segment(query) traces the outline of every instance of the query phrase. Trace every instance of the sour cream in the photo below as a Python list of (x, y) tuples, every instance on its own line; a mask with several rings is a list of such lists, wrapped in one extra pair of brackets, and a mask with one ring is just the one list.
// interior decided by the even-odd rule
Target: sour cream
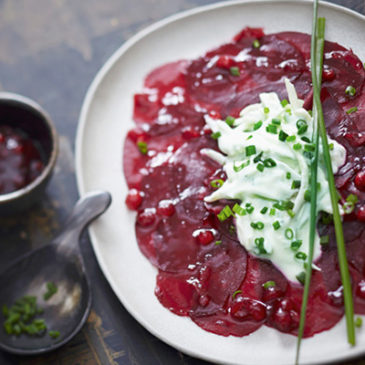
[[(220, 152), (205, 148), (201, 152), (222, 165), (227, 177), (222, 186), (204, 199), (210, 202), (222, 199), (233, 199), (239, 201), (234, 218), (239, 241), (251, 254), (270, 260), (290, 281), (297, 281), (303, 271), (308, 256), (310, 220), (310, 204), (307, 200), (310, 186), (310, 165), (312, 150), (313, 118), (303, 107), (303, 100), (298, 99), (294, 86), (289, 81), (285, 80), (289, 101), (280, 101), (276, 93), (260, 93), (260, 103), (248, 106), (241, 111), (239, 118), (223, 121), (206, 116), (206, 123), (216, 135)], [(332, 213), (332, 209), (326, 172), (322, 156), (322, 145), (319, 151), (317, 211)], [(346, 151), (343, 146), (329, 138), (333, 171), (337, 172), (339, 167), (345, 163)], [(315, 239), (314, 261), (320, 256), (320, 238), (317, 231)]]

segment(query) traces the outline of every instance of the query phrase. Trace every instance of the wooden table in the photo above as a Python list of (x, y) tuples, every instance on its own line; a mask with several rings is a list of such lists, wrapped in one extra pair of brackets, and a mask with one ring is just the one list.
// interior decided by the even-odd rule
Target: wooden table
[[(64, 0), (0, 0), (0, 89), (25, 95), (37, 101), (51, 114), (60, 136), (60, 153), (55, 172), (46, 192), (45, 199), (28, 212), (12, 217), (0, 218), (0, 269), (15, 258), (31, 249), (42, 245), (56, 234), (78, 197), (75, 178), (74, 161), (74, 142), (79, 113), (86, 90), (98, 70), (114, 51), (127, 39), (148, 25), (171, 14), (197, 6), (215, 2), (200, 0), (90, 0), (86, 1)], [(63, 364), (68, 365), (85, 364), (125, 364), (129, 365), (146, 364), (169, 364), (202, 365), (208, 363), (188, 357), (158, 340), (137, 323), (127, 312), (115, 296), (100, 270), (86, 234), (81, 239), (82, 250), (93, 286), (93, 306), (87, 322), (82, 330), (70, 343), (54, 353), (38, 357), (17, 357), (0, 352), (0, 365), (15, 364)], [(330, 2), (344, 5), (365, 15), (365, 0), (334, 0)], [(346, 363), (353, 365), (365, 364), (365, 359)]]

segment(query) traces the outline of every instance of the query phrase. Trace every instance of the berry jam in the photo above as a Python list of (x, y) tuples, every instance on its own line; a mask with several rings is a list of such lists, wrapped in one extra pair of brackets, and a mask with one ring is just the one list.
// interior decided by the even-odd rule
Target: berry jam
[(39, 151), (31, 139), (30, 139), (21, 132), (8, 126), (0, 126), (0, 194), (5, 194), (15, 191), (24, 187), (30, 183), (40, 175), (44, 167)]
[[(265, 325), (293, 335), (297, 335), (303, 288), (301, 284), (288, 281), (284, 275), (269, 262), (250, 255), (239, 243), (232, 217), (221, 223), (216, 215), (229, 202), (223, 201), (207, 204), (203, 199), (214, 190), (211, 181), (225, 178), (221, 166), (200, 153), (203, 148), (217, 149), (217, 142), (206, 127), (204, 116), (208, 114), (224, 120), (228, 115), (236, 117), (243, 108), (259, 101), (259, 93), (276, 91), (281, 100), (288, 98), (283, 80), (287, 78), (294, 84), (299, 97), (304, 100), (304, 107), (312, 109), (312, 94), (310, 64), (310, 36), (302, 33), (288, 32), (265, 35), (261, 29), (245, 28), (230, 42), (208, 52), (197, 59), (172, 62), (155, 69), (146, 77), (143, 92), (135, 95), (134, 116), (136, 126), (127, 136), (124, 146), (124, 171), (130, 191), (127, 201), (128, 207), (137, 210), (136, 235), (140, 250), (158, 270), (155, 293), (161, 304), (177, 315), (188, 316), (199, 326), (208, 331), (221, 335), (245, 336)], [(350, 194), (355, 194), (359, 199), (352, 213), (347, 216), (343, 224), (347, 254), (354, 293), (355, 312), (365, 315), (365, 72), (361, 62), (351, 51), (336, 43), (325, 42), (324, 66), (321, 98), (328, 135), (344, 146), (347, 152), (346, 161), (336, 175), (336, 186), (344, 202)], [(329, 243), (322, 247), (322, 254), (315, 264), (322, 270), (313, 270), (304, 336), (307, 337), (331, 328), (343, 317), (343, 297), (333, 225), (319, 223), (320, 236), (329, 235)], [(137, 144), (142, 141), (147, 145), (147, 152), (142, 154)], [(355, 95), (347, 95), (346, 90), (349, 85), (356, 90)], [(356, 112), (347, 113), (348, 109), (356, 107)]]

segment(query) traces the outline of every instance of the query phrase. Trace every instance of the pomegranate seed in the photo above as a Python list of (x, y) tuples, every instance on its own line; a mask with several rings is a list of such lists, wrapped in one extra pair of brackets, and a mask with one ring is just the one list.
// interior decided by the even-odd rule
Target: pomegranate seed
[(217, 67), (228, 69), (234, 65), (234, 61), (230, 56), (224, 55), (220, 55), (216, 63)]
[(356, 291), (357, 296), (358, 296), (363, 299), (365, 299), (365, 281), (363, 280), (359, 282), (357, 286)]
[(332, 81), (335, 77), (335, 73), (333, 69), (323, 69), (323, 71), (322, 76), (324, 81)]
[(205, 307), (209, 304), (210, 300), (210, 297), (207, 295), (201, 295), (199, 298), (199, 305), (203, 307)]
[(157, 212), (159, 215), (166, 216), (172, 216), (175, 212), (175, 207), (172, 201), (170, 200), (161, 200), (159, 203), (157, 210)]
[(198, 235), (197, 237), (200, 244), (204, 245), (208, 245), (209, 244), (213, 241), (214, 237), (213, 233), (209, 230), (201, 230)]
[(137, 210), (141, 204), (143, 199), (142, 194), (139, 190), (135, 189), (134, 189), (129, 190), (129, 191), (125, 201), (128, 208), (132, 210)]
[(184, 139), (189, 140), (200, 136), (200, 132), (198, 130), (194, 129), (190, 126), (188, 126), (182, 130), (182, 135)]
[(156, 213), (154, 208), (147, 208), (138, 213), (137, 220), (138, 224), (139, 224), (144, 227), (149, 226), (153, 224), (156, 218)]
[(358, 210), (356, 216), (357, 214), (357, 219), (363, 222), (365, 222), (365, 205), (361, 206)]
[(355, 178), (355, 184), (358, 189), (362, 191), (365, 191), (365, 170), (361, 170), (363, 171), (358, 172)]

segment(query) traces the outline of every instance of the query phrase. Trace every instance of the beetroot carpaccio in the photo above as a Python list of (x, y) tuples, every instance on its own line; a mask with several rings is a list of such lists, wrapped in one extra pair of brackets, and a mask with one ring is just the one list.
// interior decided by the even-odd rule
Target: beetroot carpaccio
[[(164, 65), (152, 71), (145, 79), (145, 89), (134, 97), (134, 119), (137, 126), (128, 133), (124, 147), (124, 171), (129, 189), (126, 203), (129, 208), (137, 210), (136, 225), (136, 237), (141, 251), (158, 270), (155, 293), (162, 305), (178, 315), (188, 316), (203, 329), (221, 335), (245, 336), (265, 324), (284, 333), (297, 334), (303, 287), (299, 284), (288, 281), (280, 271), (269, 262), (253, 256), (242, 247), (237, 238), (233, 218), (221, 222), (216, 216), (228, 201), (208, 203), (203, 199), (215, 189), (210, 184), (212, 180), (225, 178), (222, 167), (199, 152), (204, 148), (217, 149), (217, 143), (205, 123), (204, 115), (225, 119), (228, 115), (236, 117), (245, 106), (259, 101), (259, 93), (275, 91), (281, 99), (287, 98), (284, 82), (285, 76), (293, 83), (307, 110), (312, 109), (312, 94), (310, 64), (310, 36), (302, 33), (286, 32), (265, 35), (262, 29), (245, 28), (230, 42), (208, 52), (198, 59), (178, 61)], [(364, 65), (353, 52), (336, 43), (325, 42), (323, 82), (321, 95), (328, 135), (347, 148), (347, 159), (336, 175), (336, 185), (344, 200), (350, 193), (359, 197), (355, 209), (344, 217), (344, 233), (353, 289), (356, 314), (365, 314), (365, 100)], [(320, 219), (318, 228), (321, 234), (329, 234), (329, 243), (322, 246), (322, 255), (316, 263), (321, 270), (313, 271), (304, 337), (332, 328), (344, 314), (342, 291), (333, 225)]]

